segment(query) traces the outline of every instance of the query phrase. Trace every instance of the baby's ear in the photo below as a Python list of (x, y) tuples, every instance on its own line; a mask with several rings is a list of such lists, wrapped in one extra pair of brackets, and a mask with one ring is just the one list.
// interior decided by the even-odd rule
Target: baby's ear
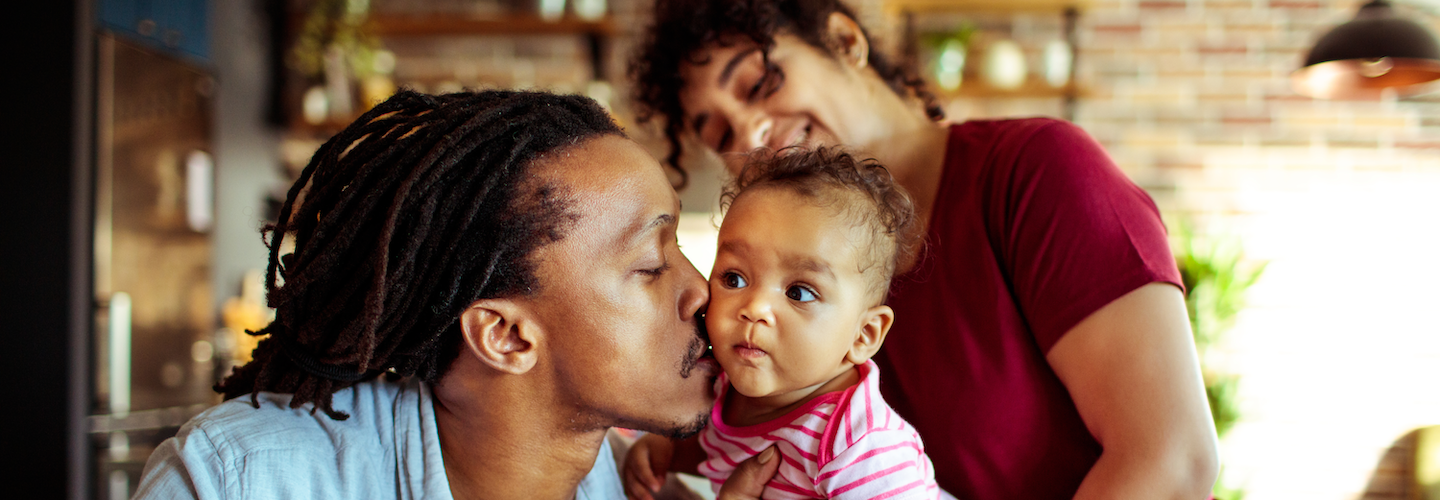
[(851, 364), (860, 365), (869, 360), (880, 348), (894, 320), (894, 312), (889, 306), (879, 305), (869, 309), (862, 315), (860, 327), (846, 358)]

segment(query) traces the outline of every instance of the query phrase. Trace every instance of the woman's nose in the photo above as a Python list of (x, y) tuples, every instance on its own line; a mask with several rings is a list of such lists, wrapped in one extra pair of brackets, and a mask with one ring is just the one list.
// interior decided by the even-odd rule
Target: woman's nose
[(741, 152), (747, 152), (767, 145), (774, 130), (774, 120), (766, 113), (751, 110), (748, 115), (737, 121), (735, 145), (739, 147)]

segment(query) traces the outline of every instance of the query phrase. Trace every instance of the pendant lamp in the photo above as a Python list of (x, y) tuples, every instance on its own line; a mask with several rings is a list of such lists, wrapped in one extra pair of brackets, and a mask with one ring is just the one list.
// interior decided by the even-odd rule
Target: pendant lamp
[(1354, 19), (1333, 29), (1318, 40), (1307, 56), (1304, 67), (1292, 73), (1292, 83), (1296, 92), (1310, 97), (1326, 99), (1379, 99), (1386, 89), (1393, 89), (1397, 96), (1413, 95), (1433, 90), (1429, 83), (1440, 78), (1440, 45), (1431, 31), (1421, 24), (1398, 16), (1388, 1), (1374, 0), (1362, 6)]

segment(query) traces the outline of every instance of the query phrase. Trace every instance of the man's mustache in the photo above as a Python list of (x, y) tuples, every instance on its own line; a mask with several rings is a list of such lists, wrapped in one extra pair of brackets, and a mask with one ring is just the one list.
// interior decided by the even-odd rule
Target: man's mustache
[(703, 312), (697, 312), (695, 316), (695, 323), (696, 335), (687, 347), (686, 357), (681, 367), (681, 372), (682, 378), (689, 378), (692, 370), (698, 365), (699, 360), (708, 354), (710, 344), (704, 314)]

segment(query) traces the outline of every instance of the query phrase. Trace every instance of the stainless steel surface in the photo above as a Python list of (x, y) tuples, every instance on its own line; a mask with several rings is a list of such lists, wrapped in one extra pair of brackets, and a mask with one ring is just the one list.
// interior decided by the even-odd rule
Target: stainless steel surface
[(150, 431), (170, 429), (177, 429), (190, 419), (212, 406), (208, 404), (197, 404), (188, 406), (153, 409), (131, 412), (126, 415), (93, 415), (88, 418), (89, 432), (93, 434), (106, 434), (118, 432)]
[(213, 80), (205, 70), (102, 33), (97, 40), (94, 265), (94, 392), (88, 421), (95, 462), (93, 498), (126, 498), (134, 490), (150, 452), (190, 417), (221, 400), (212, 388), (217, 378), (213, 349), (218, 323), (211, 292), (213, 169), (210, 159)]

